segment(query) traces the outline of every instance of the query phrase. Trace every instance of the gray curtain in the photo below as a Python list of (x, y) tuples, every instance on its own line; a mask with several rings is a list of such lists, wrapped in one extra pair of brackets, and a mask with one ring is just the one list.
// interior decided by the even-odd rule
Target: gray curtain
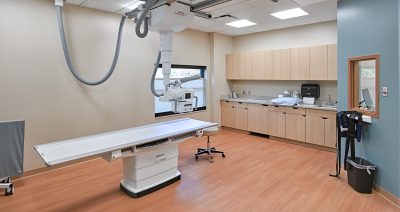
[(24, 142), (24, 135), (25, 121), (12, 121), (10, 122), (0, 122), (0, 178), (5, 177), (10, 177), (18, 175), (23, 173), (23, 164)]

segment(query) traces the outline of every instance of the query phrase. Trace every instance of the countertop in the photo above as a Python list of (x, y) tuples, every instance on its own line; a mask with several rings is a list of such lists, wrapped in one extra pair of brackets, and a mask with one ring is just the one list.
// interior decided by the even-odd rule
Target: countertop
[(301, 104), (295, 105), (289, 105), (273, 104), (271, 100), (277, 97), (270, 97), (250, 96), (242, 96), (235, 99), (234, 98), (230, 98), (227, 96), (221, 96), (220, 100), (223, 101), (239, 102), (257, 104), (276, 105), (290, 107), (303, 108), (310, 109), (314, 109), (332, 111), (337, 111), (337, 107), (335, 106), (329, 106), (316, 104), (312, 105)]

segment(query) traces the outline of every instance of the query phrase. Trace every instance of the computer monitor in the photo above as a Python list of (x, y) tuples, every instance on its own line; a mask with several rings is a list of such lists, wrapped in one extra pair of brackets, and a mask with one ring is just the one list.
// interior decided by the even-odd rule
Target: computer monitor
[(373, 102), (369, 91), (368, 89), (362, 89), (362, 95), (364, 100), (363, 100), (365, 103), (367, 107), (367, 108), (371, 108), (373, 106)]

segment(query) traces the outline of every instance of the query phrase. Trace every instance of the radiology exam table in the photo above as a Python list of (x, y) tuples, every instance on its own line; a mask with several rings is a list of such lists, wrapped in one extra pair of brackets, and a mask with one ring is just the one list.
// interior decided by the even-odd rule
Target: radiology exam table
[(143, 196), (166, 186), (180, 179), (180, 173), (177, 168), (178, 164), (178, 143), (183, 141), (195, 135), (202, 135), (202, 129), (218, 125), (214, 123), (207, 122), (186, 118), (133, 128), (101, 134), (45, 144), (35, 146), (34, 148), (44, 161), (47, 166), (50, 166), (77, 159), (95, 155), (99, 155), (109, 162), (118, 158), (122, 158), (123, 162), (123, 178), (120, 183), (120, 189), (132, 197), (137, 198)]

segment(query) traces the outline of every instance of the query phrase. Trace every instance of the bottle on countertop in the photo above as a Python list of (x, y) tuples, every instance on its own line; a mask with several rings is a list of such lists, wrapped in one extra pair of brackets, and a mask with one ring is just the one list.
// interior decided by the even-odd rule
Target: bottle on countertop
[(237, 95), (234, 89), (232, 92), (232, 97), (233, 99), (237, 99)]

